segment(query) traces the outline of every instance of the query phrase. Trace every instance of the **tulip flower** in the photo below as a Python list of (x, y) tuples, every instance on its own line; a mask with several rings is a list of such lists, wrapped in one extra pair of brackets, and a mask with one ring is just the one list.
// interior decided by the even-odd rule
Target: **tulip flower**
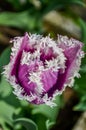
[(10, 60), (9, 64), (4, 67), (4, 74), (7, 79), (13, 87), (14, 89), (14, 93), (19, 99), (26, 100), (31, 103), (36, 104), (44, 104), (48, 105), (52, 107), (56, 105), (54, 102), (56, 96), (60, 94), (64, 91), (67, 86), (72, 87), (74, 83), (74, 78), (76, 77), (80, 78), (79, 71), (81, 63), (81, 59), (84, 57), (84, 53), (82, 49), (83, 44), (79, 41), (72, 38), (69, 39), (68, 37), (59, 35), (56, 41), (51, 38), (48, 36), (44, 37), (40, 35), (26, 33), (24, 36), (20, 37), (16, 37), (10, 42), (13, 42), (13, 45), (11, 53)]

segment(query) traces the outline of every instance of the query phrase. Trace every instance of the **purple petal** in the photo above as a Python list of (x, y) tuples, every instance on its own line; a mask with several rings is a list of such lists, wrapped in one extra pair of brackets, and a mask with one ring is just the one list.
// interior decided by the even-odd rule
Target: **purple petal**
[(43, 72), (42, 71), (41, 79), (42, 77), (42, 81), (44, 88), (45, 92), (48, 92), (52, 87), (53, 89), (53, 87), (57, 80), (58, 76), (58, 72), (54, 72), (51, 70), (47, 70)]
[[(58, 80), (60, 88), (59, 86), (59, 90), (61, 90), (63, 85), (63, 84), (71, 86), (73, 85), (73, 80), (75, 76), (78, 76), (78, 72), (80, 68), (81, 62), (81, 58), (83, 57), (82, 44), (82, 43), (74, 39), (69, 39), (66, 37), (62, 37), (62, 36), (60, 37), (64, 39), (61, 39), (63, 40), (59, 39), (60, 40), (62, 41), (59, 41), (59, 46), (64, 50), (64, 54), (67, 59), (66, 62), (66, 69), (64, 74), (59, 74)], [(61, 85), (60, 78), (64, 80), (62, 80), (63, 82), (61, 87)]]
[(24, 87), (24, 91), (25, 91), (27, 95), (30, 95), (30, 92), (35, 93), (35, 90), (34, 92), (36, 85), (36, 84), (32, 82), (29, 83), (29, 77), (28, 66), (26, 65), (20, 65), (18, 72), (19, 70), (18, 74), (18, 78), (17, 76), (18, 82), (23, 89)]
[[(26, 50), (28, 51), (28, 35), (26, 34), (22, 40), (23, 41), (19, 44), (21, 44), (19, 49), (17, 53), (17, 55), (15, 54), (16, 55), (14, 63), (13, 64), (12, 68), (11, 75), (13, 75), (17, 76), (17, 74), (19, 66), (20, 63), (23, 50), (27, 51)], [(12, 60), (13, 60), (13, 59), (12, 58)]]
[(81, 54), (83, 55), (83, 52), (81, 51), (82, 47), (82, 43), (76, 40), (72, 39), (73, 40), (69, 42), (74, 42), (69, 46), (68, 39), (66, 36), (67, 40), (66, 38), (67, 41), (65, 41), (64, 37), (61, 36), (62, 39), (63, 37), (64, 41), (59, 41), (59, 45), (63, 50), (64, 48), (64, 54), (66, 58), (66, 62), (65, 64), (66, 66), (64, 74), (63, 72), (62, 74), (60, 70), (58, 73), (58, 77), (56, 83), (57, 84), (53, 84), (55, 85), (48, 91), (48, 95), (50, 96), (54, 95), (53, 94), (56, 90), (61, 91), (63, 91), (65, 87), (65, 86), (69, 85), (67, 86), (72, 86), (74, 82), (74, 77), (77, 76), (78, 76), (78, 72), (80, 68), (81, 60), (82, 57)]

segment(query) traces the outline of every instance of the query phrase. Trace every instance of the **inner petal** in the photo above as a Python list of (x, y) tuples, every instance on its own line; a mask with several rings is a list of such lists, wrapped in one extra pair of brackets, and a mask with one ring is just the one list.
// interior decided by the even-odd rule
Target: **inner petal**
[(56, 57), (56, 55), (54, 53), (52, 48), (46, 48), (48, 47), (41, 49), (41, 53), (40, 60), (42, 61), (49, 60), (47, 61), (51, 60), (53, 60), (51, 59)]
[(45, 70), (47, 71), (43, 71), (41, 77), (42, 80), (40, 81), (42, 81), (45, 92), (46, 92), (52, 88), (54, 87), (52, 86), (56, 83), (58, 76), (58, 72), (55, 71), (54, 73), (52, 70)]

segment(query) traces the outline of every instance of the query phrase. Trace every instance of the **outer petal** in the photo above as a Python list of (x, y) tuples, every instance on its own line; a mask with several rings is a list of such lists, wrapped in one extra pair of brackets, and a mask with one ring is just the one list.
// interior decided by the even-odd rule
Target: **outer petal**
[[(11, 75), (13, 75), (17, 76), (18, 70), (20, 64), (22, 53), (24, 50), (27, 51), (28, 51), (29, 48), (28, 45), (29, 40), (28, 42), (29, 38), (28, 40), (28, 36), (27, 32), (26, 35), (25, 35), (23, 39), (22, 37), (21, 43), (17, 43), (19, 44), (20, 44), (20, 45), (17, 51), (19, 51), (14, 54), (16, 56), (12, 57), (14, 58), (10, 60), (13, 60), (10, 62), (13, 62), (12, 70), (11, 71)], [(17, 48), (15, 47), (17, 46), (13, 47), (13, 49)], [(18, 41), (17, 40), (17, 42), (18, 42)], [(12, 51), (12, 53), (13, 53), (13, 52)]]
[[(82, 50), (82, 43), (77, 40), (73, 39), (68, 39), (67, 37), (63, 36), (59, 36), (59, 39), (58, 43), (59, 47), (61, 47), (63, 49), (65, 57), (67, 58), (66, 63), (66, 68), (65, 72), (63, 76), (64, 78), (63, 77), (66, 86), (69, 85), (67, 86), (72, 86), (74, 82), (74, 77), (79, 77), (79, 74), (78, 74), (80, 67), (81, 63), (81, 59), (84, 55), (84, 52)], [(57, 80), (60, 81), (60, 79)], [(61, 73), (60, 75), (62, 75)], [(60, 88), (61, 90), (61, 87)]]
[(53, 97), (52, 96), (57, 90), (57, 94), (62, 93), (62, 92), (65, 88), (67, 86), (72, 86), (74, 82), (74, 77), (79, 77), (78, 70), (79, 72), (81, 62), (81, 58), (84, 56), (84, 52), (80, 50), (82, 49), (82, 43), (74, 39), (67, 39), (69, 38), (62, 36), (57, 37), (59, 38), (58, 41), (58, 46), (63, 49), (63, 52), (66, 58), (66, 62), (65, 65), (66, 67), (64, 73), (60, 71), (58, 73), (58, 77), (56, 82), (50, 90), (49, 88), (48, 95), (49, 97)]

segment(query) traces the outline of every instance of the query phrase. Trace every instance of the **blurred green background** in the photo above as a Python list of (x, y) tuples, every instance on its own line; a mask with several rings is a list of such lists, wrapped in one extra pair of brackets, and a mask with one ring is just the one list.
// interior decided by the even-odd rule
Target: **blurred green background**
[[(35, 106), (37, 105), (32, 105), (25, 101), (21, 101), (17, 99), (15, 95), (13, 95), (12, 90), (12, 88), (2, 75), (3, 70), (3, 66), (9, 63), (10, 52), (11, 44), (9, 43), (10, 39), (16, 36), (19, 36), (24, 35), (25, 32), (35, 33), (45, 35), (51, 34), (49, 35), (55, 39), (56, 39), (57, 35), (57, 34), (66, 35), (70, 37), (73, 37), (83, 42), (84, 44), (83, 49), (86, 53), (86, 1), (84, 0), (4, 0), (0, 0), (0, 130), (52, 130), (71, 130), (81, 114), (82, 113), (86, 111), (86, 55), (85, 57), (82, 61), (81, 69), (80, 70), (81, 78), (75, 80), (75, 83), (73, 88), (67, 88), (63, 95), (57, 97), (56, 101), (57, 105), (57, 107), (53, 108), (48, 107), (50, 106), (43, 105)], [(67, 116), (69, 114), (70, 118)]]

